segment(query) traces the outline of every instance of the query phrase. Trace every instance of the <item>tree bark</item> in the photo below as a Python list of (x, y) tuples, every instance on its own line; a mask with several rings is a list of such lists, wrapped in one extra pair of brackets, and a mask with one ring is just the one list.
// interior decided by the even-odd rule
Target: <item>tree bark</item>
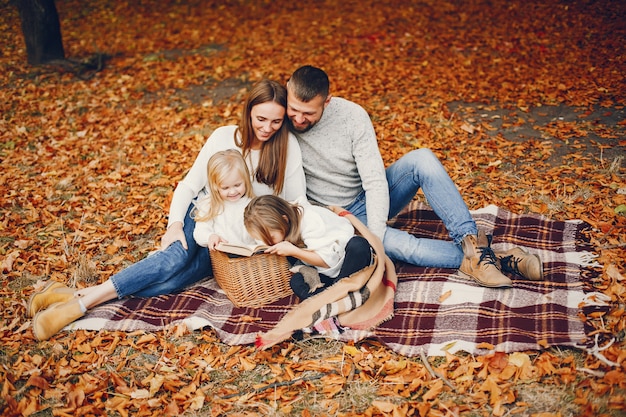
[(59, 19), (54, 0), (16, 0), (21, 20), (23, 34), (26, 46), (28, 63), (32, 65), (44, 64), (48, 61), (56, 59), (65, 59)]

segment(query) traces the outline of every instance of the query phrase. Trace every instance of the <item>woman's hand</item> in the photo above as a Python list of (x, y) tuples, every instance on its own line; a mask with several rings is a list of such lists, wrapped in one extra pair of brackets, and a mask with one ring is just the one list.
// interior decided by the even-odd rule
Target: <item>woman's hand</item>
[(161, 250), (164, 250), (176, 241), (180, 241), (184, 249), (187, 251), (188, 247), (183, 229), (183, 225), (182, 222), (175, 222), (167, 229), (161, 240)]

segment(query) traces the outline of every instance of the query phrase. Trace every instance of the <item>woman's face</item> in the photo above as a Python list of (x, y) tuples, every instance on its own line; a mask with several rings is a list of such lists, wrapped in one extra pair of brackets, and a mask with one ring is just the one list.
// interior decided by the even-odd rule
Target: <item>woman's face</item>
[(252, 106), (251, 113), (251, 123), (255, 136), (255, 143), (270, 141), (276, 131), (280, 129), (284, 121), (285, 109), (284, 107), (274, 102), (266, 102)]

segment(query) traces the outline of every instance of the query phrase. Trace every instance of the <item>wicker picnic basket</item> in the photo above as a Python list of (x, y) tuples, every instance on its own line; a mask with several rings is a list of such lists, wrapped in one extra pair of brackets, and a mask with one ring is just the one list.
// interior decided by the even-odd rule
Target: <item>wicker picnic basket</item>
[(292, 274), (289, 270), (289, 264), (286, 257), (273, 254), (256, 254), (252, 256), (230, 257), (224, 252), (213, 250), (210, 254), (214, 277), (219, 285), (236, 307), (259, 307), (271, 303), (292, 293), (289, 283)]

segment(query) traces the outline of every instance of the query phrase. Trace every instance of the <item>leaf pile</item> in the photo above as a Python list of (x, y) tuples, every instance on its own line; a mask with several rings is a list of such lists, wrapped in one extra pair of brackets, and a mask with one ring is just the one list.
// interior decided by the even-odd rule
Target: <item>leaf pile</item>
[[(0, 245), (2, 312), (0, 319), (0, 409), (4, 415), (400, 415), (433, 416), (457, 415), (616, 416), (626, 411), (626, 370), (624, 260), (626, 256), (626, 184), (624, 171), (626, 83), (626, 3), (613, 1), (393, 1), (353, 0), (298, 3), (281, 0), (244, 1), (146, 2), (57, 0), (66, 55), (79, 60), (99, 52), (110, 56), (104, 71), (78, 76), (56, 66), (28, 67), (16, 7), (2, 0), (0, 19), (0, 154), (2, 179)], [(478, 357), (461, 353), (440, 358), (405, 358), (371, 341), (349, 344), (316, 340), (285, 342), (269, 352), (223, 345), (210, 330), (188, 334), (178, 327), (157, 333), (63, 332), (46, 342), (36, 342), (25, 314), (25, 302), (39, 281), (53, 279), (79, 287), (101, 282), (155, 248), (164, 229), (172, 191), (213, 129), (237, 121), (247, 87), (263, 76), (283, 82), (302, 64), (321, 66), (330, 74), (332, 93), (362, 104), (373, 118), (384, 160), (388, 165), (414, 147), (429, 147), (439, 155), (472, 210), (492, 203), (514, 212), (535, 212), (557, 219), (582, 219), (592, 226), (591, 238), (602, 271), (590, 286), (606, 295), (611, 310), (584, 316), (599, 346), (591, 352), (550, 348), (540, 352), (496, 353)], [(571, 117), (548, 117), (556, 109), (566, 110)]]

